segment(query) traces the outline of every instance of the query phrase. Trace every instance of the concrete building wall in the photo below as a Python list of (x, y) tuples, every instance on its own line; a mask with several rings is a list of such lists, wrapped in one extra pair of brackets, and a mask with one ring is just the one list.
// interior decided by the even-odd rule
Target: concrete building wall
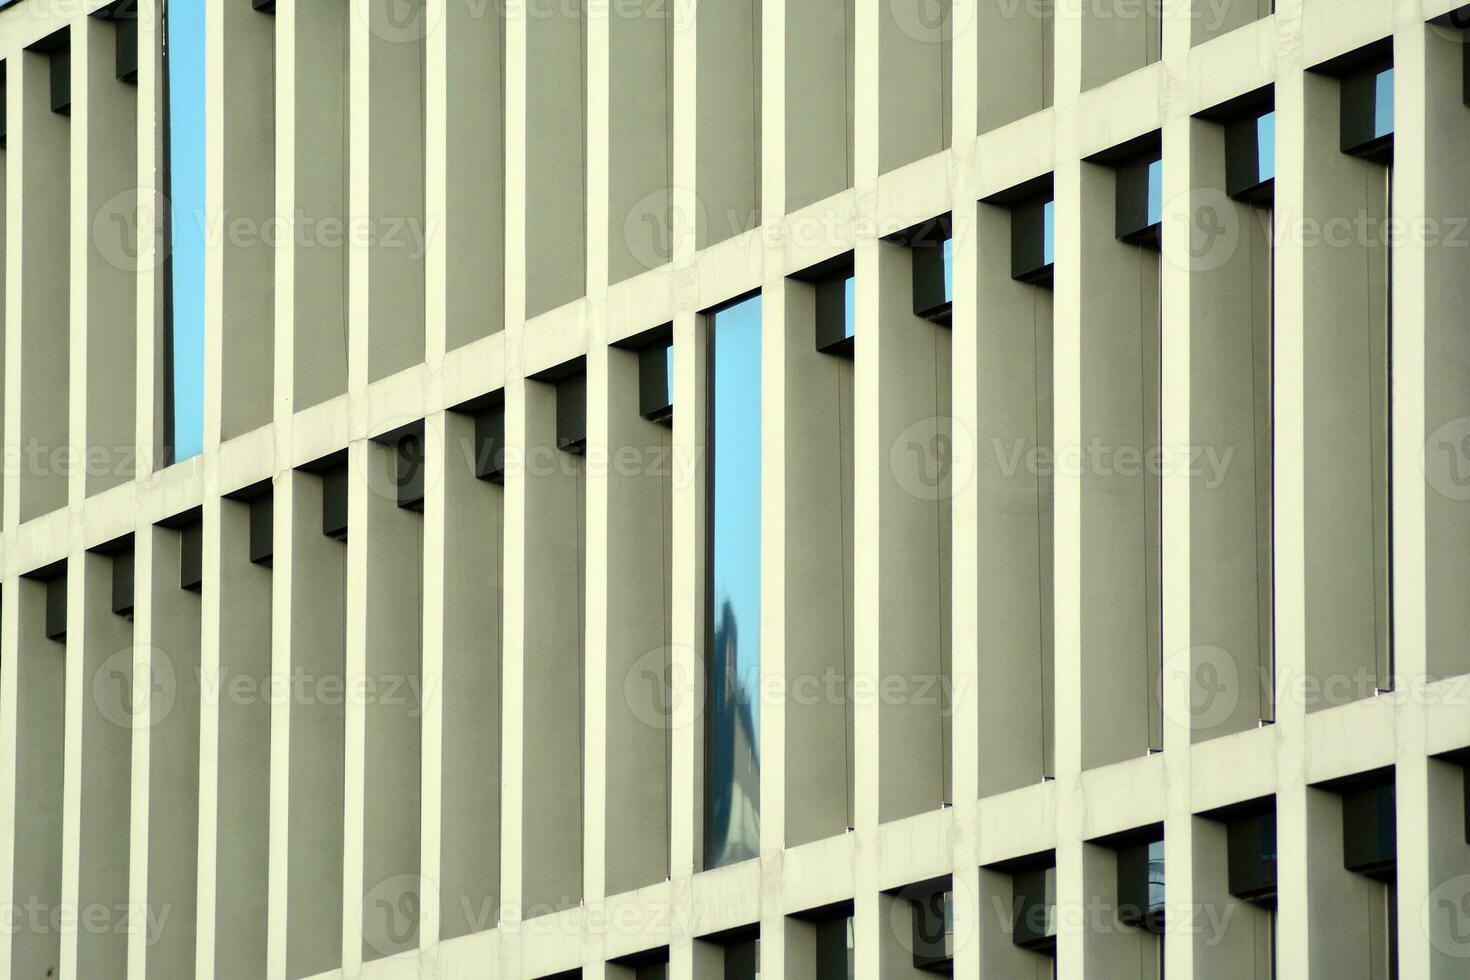
[[(164, 468), (162, 289), (142, 206), (127, 250), (102, 218), (158, 192), (157, 0), (140, 0), (137, 81), (109, 75), (116, 25), (82, 5), (21, 0), (0, 12), (4, 72), (3, 484), (0, 565), (0, 904), (19, 918), (0, 934), (0, 977), (253, 977), (643, 977), (637, 956), (666, 949), (672, 980), (720, 980), (762, 939), (761, 977), (813, 976), (820, 914), (850, 915), (857, 980), (915, 976), (913, 908), (937, 889), (950, 893), (955, 975), (1104, 976), (1259, 977), (1379, 978), (1395, 931), (1400, 977), (1463, 975), (1470, 848), (1465, 842), (1467, 445), (1464, 32), (1437, 22), (1458, 0), (1194, 0), (1118, 19), (1100, 3), (762, 3), (637, 5), (503, 5), (431, 0), (403, 11), (343, 0), (211, 4), (208, 201), (224, 215), (281, 221), (281, 240), (229, 239), (208, 264), (205, 453)], [(703, 868), (707, 591), (709, 310), (762, 293), (760, 857)], [(1335, 58), (1387, 39), (1395, 70), (1393, 168), (1342, 154)], [(1266, 88), (1277, 112), (1274, 211), (1223, 199), (1223, 130), (1205, 113)], [(1278, 882), (1274, 917), (1232, 895), (1220, 811), (1268, 798), (1276, 807)], [(1392, 773), (1395, 887), (1344, 868), (1341, 779)], [(1159, 251), (1117, 241), (1115, 172), (1096, 156), (1154, 133), (1163, 151)], [(1164, 936), (1116, 923), (1117, 834), (1163, 824), (1168, 911)], [(1055, 271), (1047, 288), (1010, 279), (1011, 220), (995, 196), (1049, 176), (1055, 197)], [(816, 354), (809, 269), (850, 254), (856, 280), (852, 361)], [(952, 227), (953, 297), (947, 325), (916, 314), (913, 230), (944, 214)], [(1055, 862), (1055, 953), (1014, 945), (1015, 866)], [(637, 346), (665, 326), (674, 338), (672, 425), (640, 417)], [(577, 362), (586, 375), (585, 450), (558, 450), (555, 371)], [(423, 501), (399, 506), (393, 434), (423, 422)], [(323, 232), (322, 224), (420, 223), (422, 254)], [(32, 46), (70, 28), (71, 113), (51, 110), (51, 57)], [(1092, 445), (1144, 454), (1158, 429), (1160, 471), (1099, 468)], [(482, 414), (503, 411), (504, 472), (484, 480)], [(134, 619), (111, 608), (125, 540), (133, 552)], [(184, 585), (186, 524), (199, 527), (199, 592)], [(839, 693), (804, 703), (795, 682), (833, 673)], [(1233, 245), (1201, 251), (1206, 208)], [(1054, 465), (1007, 465), (1016, 442)], [(322, 533), (340, 504), (347, 541)], [(1269, 370), (1255, 347), (1271, 317)], [(1269, 454), (1258, 424), (1270, 389)]]

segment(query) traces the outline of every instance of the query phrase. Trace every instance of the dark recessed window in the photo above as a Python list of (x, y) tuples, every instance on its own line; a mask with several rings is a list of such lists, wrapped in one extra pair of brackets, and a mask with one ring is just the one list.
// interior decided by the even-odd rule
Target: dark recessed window
[(1341, 150), (1346, 153), (1385, 163), (1391, 162), (1394, 127), (1394, 71), (1391, 64), (1378, 63), (1363, 67), (1341, 79)]
[(953, 298), (953, 255), (950, 217), (946, 214), (907, 231), (899, 239), (907, 241), (913, 256), (913, 308), (916, 315), (945, 325), (949, 324)]
[(1275, 170), (1275, 112), (1271, 108), (1262, 112), (1245, 114), (1226, 123), (1226, 191), (1233, 198), (1254, 204), (1269, 205), (1273, 195)]

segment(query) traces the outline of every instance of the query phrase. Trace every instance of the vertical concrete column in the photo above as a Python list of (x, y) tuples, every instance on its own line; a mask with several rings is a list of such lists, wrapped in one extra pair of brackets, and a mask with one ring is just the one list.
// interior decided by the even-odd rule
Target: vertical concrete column
[(605, 737), (588, 745), (604, 745), (605, 787), (605, 886), (607, 895), (616, 895), (663, 881), (669, 870), (670, 722), (668, 680), (671, 649), (672, 537), (671, 533), (674, 481), (686, 478), (673, 464), (671, 429), (640, 417), (638, 406), (638, 355), (624, 350), (609, 349), (606, 411), (609, 457), (605, 509), (589, 510), (590, 528), (605, 523), (607, 537), (605, 565), (595, 565), (589, 548), (589, 582), (606, 577)]
[[(783, 846), (794, 846), (841, 834), (853, 825), (852, 665), (854, 640), (853, 361), (815, 349), (817, 288), (807, 282), (785, 281), (784, 331), (768, 338), (779, 367), (776, 383), (764, 387), (767, 412), (780, 405), (785, 424), (774, 427), (770, 479), (780, 490), (774, 504), (784, 512), (784, 532), (777, 543), (774, 573), (785, 580), (776, 608), (784, 607), (784, 628), (773, 645), (762, 645), (767, 660), (773, 648), (783, 652), (785, 754)], [(763, 736), (764, 763), (770, 764), (769, 744)], [(771, 317), (775, 303), (765, 302), (762, 312)], [(763, 509), (764, 521), (770, 523), (773, 515)], [(763, 604), (763, 618), (773, 612)]]
[[(1188, 125), (1186, 156), (1195, 188), (1189, 191), (1188, 213), (1179, 220), (1191, 220), (1179, 286), (1188, 290), (1188, 430), (1182, 443), (1164, 439), (1169, 447), (1187, 447), (1194, 460), (1187, 498), (1174, 503), (1188, 507), (1189, 564), (1164, 575), (1166, 586), (1182, 572), (1188, 575), (1189, 630), (1182, 638), (1191, 650), (1181, 657), (1179, 644), (1165, 641), (1166, 674), (1180, 667), (1198, 687), (1209, 677), (1224, 688), (1200, 701), (1192, 712), (1193, 739), (1201, 740), (1251, 729), (1270, 716), (1273, 645), (1270, 385), (1272, 321), (1270, 221), (1273, 213), (1225, 196), (1225, 128), (1214, 122), (1191, 120)], [(1213, 240), (1194, 230), (1203, 227), (1229, 228)], [(1163, 559), (1168, 566), (1178, 551), (1172, 535)], [(1164, 382), (1168, 387), (1175, 375), (1166, 362)], [(1177, 332), (1165, 331), (1165, 346), (1172, 344)], [(1170, 629), (1174, 616), (1165, 616), (1165, 629)], [(1165, 410), (1166, 426), (1176, 413)], [(1165, 274), (1175, 266), (1166, 256)], [(1166, 521), (1174, 510), (1165, 506)]]
[[(791, 567), (787, 563), (791, 518), (788, 491), (792, 465), (790, 437), (794, 406), (788, 398), (790, 377), (783, 377), (792, 353), (790, 345), (815, 335), (806, 331), (806, 321), (792, 318), (790, 301), (798, 285), (785, 277), (785, 251), (777, 223), (793, 208), (788, 189), (788, 105), (784, 96), (791, 81), (787, 30), (790, 20), (788, 0), (762, 0), (755, 4), (757, 139), (756, 143), (758, 212), (752, 224), (760, 229), (761, 270), (760, 329), (760, 558), (759, 715), (759, 850), (763, 867), (780, 869), (785, 847), (793, 843), (792, 798), (802, 794), (792, 788), (792, 711), (800, 710), (790, 682), (796, 678), (789, 639)], [(778, 872), (760, 875), (758, 928), (772, 980), (784, 980), (787, 958), (780, 953), (788, 931), (784, 875)], [(844, 789), (851, 787), (846, 762), (827, 756), (838, 764), (819, 778), (836, 777)], [(806, 839), (840, 833), (853, 823), (846, 812), (845, 819)], [(702, 377), (712, 402), (718, 395), (711, 370)], [(839, 514), (852, 512), (850, 500), (836, 506)], [(847, 792), (834, 794), (846, 810)], [(838, 569), (853, 567), (850, 556)], [(830, 701), (834, 695), (825, 692), (818, 697)], [(851, 744), (846, 737), (834, 745)]]
[(223, 390), (218, 424), (206, 424), (206, 441), (216, 432), (226, 440), (272, 421), (275, 334), (262, 326), (271, 322), (277, 294), (275, 279), (277, 249), (287, 247), (275, 237), (294, 233), (293, 223), (275, 223), (277, 184), (277, 70), (284, 18), (243, 3), (224, 3), (206, 23), (210, 38), (209, 93), (206, 103), (217, 108), (207, 116), (210, 146), (220, 148), (209, 160), (212, 240), (219, 246), (208, 255), (210, 273), (219, 284), (210, 308), (219, 310), (220, 331), (208, 334), (206, 343), (222, 347), (220, 381)]
[(880, 8), (877, 44), (879, 152), (879, 173), (885, 173), (951, 147), (952, 111), (951, 107), (953, 14), (956, 8), (970, 9), (967, 4), (946, 0), (934, 4), (920, 0), (897, 0)]
[(881, 820), (888, 821), (936, 809), (950, 799), (950, 757), (948, 703), (950, 624), (950, 495), (955, 484), (969, 475), (955, 469), (956, 458), (948, 457), (951, 370), (949, 330), (913, 315), (912, 254), (907, 246), (883, 242), (878, 245), (878, 317), (866, 355), (877, 361), (881, 382), (876, 394), (877, 408), (876, 447), (882, 458), (877, 478), (879, 505), (876, 528), (880, 612), (877, 626), (881, 652), (878, 680), (881, 747)]
[[(598, 764), (599, 746), (609, 746), (610, 720), (616, 708), (611, 664), (613, 640), (610, 624), (620, 609), (610, 578), (615, 542), (609, 521), (616, 467), (610, 452), (623, 447), (613, 439), (612, 370), (607, 285), (619, 234), (614, 231), (610, 205), (616, 179), (611, 165), (612, 115), (611, 104), (623, 74), (612, 75), (613, 32), (638, 20), (636, 7), (591, 6), (587, 11), (584, 33), (585, 89), (586, 233), (584, 257), (587, 345), (584, 369), (583, 413), (586, 441), (583, 457), (582, 492), (577, 520), (582, 530), (581, 571), (576, 592), (581, 598), (581, 773), (580, 894), (584, 907), (605, 909), (609, 886), (610, 857), (615, 846), (609, 834), (609, 796), (615, 776), (610, 764)], [(592, 928), (590, 917), (578, 917), (582, 962), (600, 965), (606, 959), (607, 929)], [(667, 49), (649, 48), (647, 31), (644, 50), (655, 56), (644, 62), (653, 71)], [(657, 796), (649, 807), (656, 815), (644, 831), (656, 839)], [(601, 980), (599, 968), (584, 969), (585, 980)], [(663, 105), (652, 98), (646, 112), (662, 114)], [(664, 849), (651, 841), (645, 846), (655, 854)]]
[[(525, 773), (520, 742), (524, 723), (525, 609), (526, 486), (523, 473), (516, 473), (516, 460), (524, 460), (526, 411), (522, 340), (527, 309), (528, 249), (508, 246), (505, 251), (504, 305), (506, 382), (504, 395), (506, 471), (504, 493), (502, 621), (503, 625), (500, 835), (501, 879), (500, 915), (502, 938), (498, 967), (510, 976), (520, 969), (518, 938), (526, 892), (522, 853)], [(530, 125), (528, 95), (528, 16), (524, 6), (506, 8), (505, 29), (505, 243), (526, 243), (528, 232), (528, 155), (508, 148), (525, 147)]]
[(1155, 2), (1122, 5), (1084, 3), (1082, 8), (1083, 44), (1081, 52), (1082, 89), (1091, 89), (1160, 60), (1161, 25), (1161, 5)]
[[(878, 486), (886, 467), (879, 425), (878, 396), (881, 379), (877, 354), (882, 243), (872, 238), (855, 242), (854, 377), (854, 527), (878, 527), (881, 502)], [(854, 190), (859, 202), (875, 197), (882, 156), (882, 112), (879, 106), (881, 59), (880, 45), (886, 12), (882, 3), (860, 0), (854, 4)], [(854, 854), (871, 853), (877, 844), (881, 794), (880, 714), (876, 701), (854, 698), (854, 757), (866, 760), (854, 773)], [(880, 551), (872, 539), (854, 540), (854, 684), (876, 685), (881, 671), (881, 645), (878, 637), (881, 591)], [(876, 953), (886, 928), (879, 896), (879, 877), (868, 862), (857, 861), (854, 870), (854, 932), (857, 980), (880, 980)]]
[[(20, 704), (15, 684), (19, 676), (17, 654), (20, 648), (19, 636), (20, 580), (12, 576), (4, 582), (0, 626), (0, 702), (0, 754), (11, 777), (0, 781), (0, 827), (10, 845), (0, 849), (0, 894), (8, 904), (12, 904), (15, 891), (15, 832), (18, 824), (15, 802), (19, 785), (14, 777), (18, 745), (18, 715)], [(15, 948), (13, 940), (15, 933), (4, 929), (0, 934), (0, 960), (7, 964), (12, 963)], [(12, 493), (7, 500), (10, 513), (14, 512), (15, 497)], [(13, 485), (16, 475), (8, 470), (4, 479)], [(8, 527), (14, 528), (13, 519), (7, 518)], [(7, 387), (7, 395), (15, 389)]]
[(370, 244), (368, 300), (369, 338), (369, 380), (377, 380), (425, 360), (425, 246), (431, 230), (425, 226), (426, 44), (429, 10), (442, 15), (443, 7), (420, 0), (403, 3), (354, 3), (355, 18), (367, 22), (365, 113), (354, 112), (354, 123), (366, 129)]
[(68, 812), (76, 811), (74, 835), (68, 832), (68, 851), (74, 863), (68, 876), (69, 904), (78, 910), (78, 928), (63, 940), (62, 976), (127, 975), (128, 933), (116, 930), (118, 911), (127, 907), (132, 734), (141, 704), (132, 682), (133, 630), (130, 619), (113, 611), (114, 576), (133, 561), (131, 540), (118, 558), (86, 551), (68, 561), (80, 572), (68, 586), (76, 591), (76, 630), (69, 629), (69, 638), (82, 653), (69, 668), (68, 715), (77, 751), (67, 753), (75, 765), (68, 768)]
[(763, 8), (756, 0), (732, 0), (728, 3), (691, 5), (688, 13), (698, 21), (694, 38), (697, 54), (694, 61), (698, 126), (695, 133), (698, 248), (707, 248), (759, 225), (762, 219), (762, 64)]
[(582, 897), (582, 775), (584, 770), (583, 697), (586, 478), (583, 457), (556, 449), (556, 388), (551, 384), (527, 381), (524, 388), (524, 536), (521, 544), (524, 566), (524, 717), (518, 735), (524, 765), (522, 861), (524, 878), (523, 913), (527, 918), (576, 906)]
[[(675, 6), (646, 0), (613, 8), (607, 23), (607, 50), (596, 77), (608, 77), (605, 101), (599, 93), (600, 86), (589, 86), (591, 134), (608, 132), (604, 152), (602, 139), (589, 138), (589, 153), (607, 153), (604, 159), (589, 158), (590, 174), (606, 174), (606, 226), (602, 234), (588, 241), (606, 241), (607, 265), (606, 282), (615, 283), (670, 261), (671, 252), (673, 35), (680, 25)], [(595, 125), (597, 104), (603, 104), (608, 124), (605, 129)], [(599, 208), (591, 207), (589, 217), (597, 217)], [(589, 290), (600, 285), (589, 280)]]
[(1158, 441), (1160, 259), (1155, 253), (1115, 238), (1115, 170), (1086, 162), (1082, 165), (1081, 352), (1082, 605), (1084, 654), (1081, 666), (1084, 769), (1140, 757), (1160, 744), (1156, 726), (1157, 669), (1160, 653), (1160, 481), (1154, 456)]
[[(855, 0), (823, 0), (813, 3), (785, 4), (784, 85), (774, 88), (781, 99), (783, 113), (785, 212), (792, 212), (847, 189), (853, 185)], [(766, 88), (773, 86), (768, 70), (772, 64), (767, 58)], [(771, 15), (768, 3), (762, 12), (768, 22)]]
[(525, 41), (524, 110), (530, 122), (523, 145), (507, 140), (507, 146), (524, 146), (525, 212), (523, 238), (507, 240), (523, 242), (526, 257), (525, 314), (530, 318), (584, 296), (587, 222), (586, 169), (587, 124), (585, 14), (581, 1), (536, 11), (523, 20)]
[[(430, 240), (443, 243), (445, 348), (451, 350), (502, 329), (505, 324), (506, 279), (505, 272), (507, 229), (507, 134), (506, 19), (494, 4), (482, 10), (470, 4), (436, 0), (443, 7), (429, 36), (433, 77), (445, 76), (443, 210), (438, 219), (444, 222)], [(482, 92), (479, 98), (463, 98), (465, 92)], [(431, 142), (429, 159), (433, 161), (437, 146)], [(434, 188), (434, 167), (430, 167), (430, 188)], [(439, 302), (431, 289), (431, 303)]]
[(280, 277), (280, 289), (291, 294), (284, 312), (290, 317), (293, 361), (304, 369), (292, 372), (291, 404), (298, 411), (346, 392), (348, 384), (349, 247), (346, 232), (350, 202), (349, 179), (356, 179), (348, 160), (366, 160), (366, 145), (361, 153), (354, 150), (366, 133), (348, 122), (353, 119), (348, 92), (352, 54), (365, 46), (361, 40), (350, 42), (354, 22), (363, 33), (367, 26), (349, 13), (349, 0), (328, 0), (318, 3), (278, 0), (276, 18), (279, 76), (277, 173), (284, 176), (276, 192), (279, 212), (292, 236), (284, 251), (290, 264), (289, 275)]
[[(1464, 642), (1470, 619), (1464, 603), (1455, 601), (1454, 582), (1470, 572), (1470, 453), (1464, 439), (1470, 432), (1470, 397), (1452, 381), (1470, 367), (1470, 339), (1453, 328), (1455, 313), (1470, 301), (1470, 252), (1463, 230), (1457, 234), (1453, 225), (1470, 213), (1470, 190), (1447, 171), (1444, 163), (1463, 151), (1470, 136), (1470, 111), (1459, 94), (1466, 37), (1433, 25), (1422, 29), (1423, 91), (1408, 88), (1399, 68), (1417, 64), (1421, 41), (1411, 29), (1397, 36), (1395, 51), (1396, 122), (1395, 155), (1399, 183), (1395, 192), (1395, 213), (1407, 222), (1422, 221), (1427, 237), (1394, 243), (1395, 446), (1412, 457), (1402, 463), (1422, 464), (1426, 480), (1420, 493), (1418, 473), (1396, 469), (1402, 491), (1395, 494), (1395, 612), (1400, 621), (1415, 618), (1413, 595), (1423, 588), (1428, 673), (1441, 677), (1470, 671), (1470, 651)], [(1415, 377), (1423, 364), (1423, 418), (1399, 374)], [(1412, 561), (1418, 547), (1424, 549), (1423, 583)], [(1413, 648), (1410, 636), (1396, 634), (1406, 657)]]
[(14, 975), (44, 975), (59, 968), (61, 936), (53, 916), (59, 912), (63, 886), (63, 826), (55, 817), (64, 808), (66, 642), (46, 637), (46, 610), (48, 582), (21, 578), (10, 585), (19, 600), (13, 609), (18, 627), (17, 668), (11, 678), (15, 686), (14, 797), (14, 848), (10, 884), (16, 924), (10, 936), (9, 971)]
[[(425, 511), (425, 569), (432, 581), (434, 554), (438, 551), (442, 583), (441, 672), (437, 682), (430, 662), (434, 641), (426, 636), (424, 670), (426, 693), (431, 686), (439, 695), (428, 699), (424, 730), (426, 751), (430, 755), (437, 727), (441, 749), (439, 838), (441, 854), (437, 878), (430, 870), (434, 855), (425, 849), (424, 884), (439, 883), (439, 939), (445, 940), (495, 927), (501, 905), (502, 789), (502, 692), (505, 488), (474, 477), (474, 420), (448, 412), (443, 416), (444, 452), (439, 484), (429, 483)], [(425, 822), (431, 821), (433, 792), (426, 784), (430, 769), (426, 764)], [(432, 589), (425, 589), (426, 630), (432, 626)], [(434, 724), (433, 704), (442, 704), (439, 725)]]
[[(368, 951), (368, 893), (378, 882), (367, 880), (367, 848), (366, 841), (368, 765), (367, 758), (368, 715), (373, 698), (366, 690), (373, 681), (368, 663), (371, 640), (368, 620), (371, 567), (368, 548), (373, 536), (370, 516), (378, 458), (370, 441), (354, 439), (347, 449), (347, 502), (349, 531), (346, 543), (343, 715), (345, 735), (342, 754), (343, 790), (341, 833), (341, 965), (344, 972), (360, 972)], [(354, 299), (367, 291), (361, 273), (368, 264), (366, 250), (354, 250), (352, 257)], [(361, 353), (367, 345), (366, 316), (353, 316), (353, 347)], [(362, 357), (352, 360), (349, 389), (363, 391), (367, 372)], [(390, 900), (382, 908), (391, 917), (397, 909)], [(365, 308), (355, 306), (354, 312), (366, 314)], [(381, 926), (386, 936), (387, 920)]]
[[(974, 595), (978, 618), (978, 765), (979, 795), (986, 796), (1034, 784), (1053, 772), (1055, 745), (1053, 729), (1053, 486), (1052, 293), (1048, 290), (1010, 278), (1013, 211), (981, 203), (976, 224), (978, 284), (977, 338), (973, 355), (955, 363), (974, 367), (977, 391), (974, 444), (978, 515), (974, 536), (979, 570)], [(1014, 743), (1017, 751), (996, 751)]]
[[(278, 712), (288, 729), (283, 740), (289, 756), (272, 769), (288, 774), (285, 787), (273, 778), (273, 830), (276, 826), (276, 789), (287, 812), (284, 832), (285, 894), (278, 898), (286, 916), (284, 976), (296, 980), (335, 968), (341, 963), (343, 940), (345, 711), (347, 599), (347, 545), (322, 534), (322, 476), (293, 469), (284, 476), (290, 490), (278, 500), (276, 567), (277, 588), (286, 585), (285, 594), (275, 596), (285, 616), (285, 659), (272, 669), (286, 686), (285, 709)], [(278, 889), (272, 888), (272, 908), (276, 907)]]
[(50, 55), (24, 49), (8, 60), (7, 85), (19, 84), (23, 100), (11, 123), (24, 147), (17, 160), (26, 207), (18, 217), (21, 229), (19, 310), (24, 326), (20, 336), (19, 365), (22, 369), (19, 448), (21, 521), (28, 520), (66, 505), (69, 481), (63, 459), (69, 440), (69, 370), (72, 255), (72, 123), (70, 117), (51, 108)]
[(1055, 14), (1040, 3), (1022, 3), (1014, 7), (1004, 0), (973, 0), (979, 25), (980, 50), (978, 62), (979, 94), (978, 130), (983, 134), (1050, 106), (1053, 98)]
[(1387, 500), (1387, 386), (1388, 244), (1383, 240), (1387, 201), (1386, 171), (1382, 165), (1344, 154), (1339, 150), (1340, 81), (1310, 72), (1304, 77), (1306, 172), (1302, 217), (1305, 292), (1303, 308), (1305, 404), (1307, 671), (1316, 690), (1310, 693), (1309, 711), (1372, 696), (1377, 688), (1393, 686), (1382, 674), (1390, 652), (1391, 592)]
[(73, 33), (74, 98), (71, 122), (79, 136), (73, 155), (74, 166), (83, 167), (73, 219), (77, 226), (78, 285), (82, 293), (77, 312), (82, 328), (74, 343), (73, 386), (85, 401), (73, 406), (84, 428), (72, 438), (87, 495), (130, 480), (135, 471), (137, 302), (138, 268), (145, 259), (139, 221), (147, 210), (137, 192), (138, 85), (116, 79), (116, 24), (114, 20), (89, 17), (78, 22)]
[(1470, 108), (1464, 104), (1465, 34), (1417, 23), (1417, 18), (1394, 37), (1395, 118), (1393, 183), (1386, 248), (1391, 249), (1391, 421), (1392, 623), (1395, 687), (1407, 694), (1397, 709), (1395, 800), (1397, 809), (1396, 880), (1399, 944), (1397, 968), (1401, 976), (1449, 977), (1464, 969), (1467, 947), (1451, 924), (1460, 922), (1454, 904), (1470, 885), (1463, 768), (1428, 757), (1431, 702), (1424, 681), (1470, 669), (1462, 634), (1446, 635), (1445, 627), (1465, 621), (1458, 604), (1443, 601), (1446, 576), (1456, 575), (1460, 561), (1445, 548), (1465, 539), (1469, 509), (1458, 484), (1464, 441), (1445, 437), (1457, 429), (1470, 433), (1461, 395), (1443, 383), (1445, 367), (1469, 364), (1470, 348), (1444, 328), (1448, 304), (1469, 294), (1463, 280), (1470, 267), (1470, 242), (1453, 233), (1449, 223), (1470, 219), (1470, 194), (1443, 176), (1444, 153), (1470, 146)]
[[(1275, 459), (1274, 516), (1277, 661), (1275, 733), (1279, 743), (1278, 770), (1294, 777), (1282, 780), (1277, 793), (1278, 845), (1278, 971), (1280, 976), (1307, 976), (1312, 948), (1316, 943), (1308, 915), (1308, 846), (1316, 831), (1310, 820), (1306, 787), (1298, 781), (1304, 771), (1306, 712), (1303, 690), (1307, 674), (1306, 638), (1305, 429), (1307, 405), (1302, 381), (1305, 369), (1304, 330), (1307, 250), (1300, 235), (1307, 176), (1307, 77), (1298, 70), (1300, 62), (1279, 63), (1275, 94), (1278, 133), (1273, 240), (1277, 242), (1275, 295), (1277, 315), (1274, 347)], [(1284, 0), (1275, 20), (1278, 27), (1301, 13), (1300, 0)]]
[[(1057, 820), (1056, 861), (1057, 865), (1056, 898), (1058, 911), (1057, 976), (1062, 980), (1083, 980), (1085, 924), (1078, 912), (1085, 904), (1080, 782), (1084, 759), (1083, 703), (1087, 692), (1083, 682), (1083, 484), (1077, 468), (1058, 466), (1054, 478), (1054, 564), (1055, 764)], [(1086, 201), (1077, 137), (1084, 37), (1084, 0), (1059, 0), (1055, 10), (1056, 96), (1053, 365), (1055, 459), (1079, 458), (1083, 444), (1083, 346), (1084, 250), (1092, 239), (1085, 231), (1083, 208)]]
[[(206, 562), (206, 580), (219, 583), (205, 598), (205, 634), (213, 632), (217, 663), (205, 666), (205, 710), (201, 731), (208, 733), (213, 713), (213, 752), (208, 737), (202, 739), (204, 750), (201, 812), (214, 811), (214, 819), (202, 829), (201, 839), (213, 838), (213, 847), (203, 851), (213, 861), (213, 894), (206, 899), (201, 889), (201, 954), (206, 930), (213, 933), (213, 957), (200, 971), (211, 970), (216, 980), (242, 980), (267, 976), (268, 886), (271, 780), (273, 574), (271, 567), (251, 562), (250, 552), (251, 506), (266, 506), (258, 501), (224, 500), (219, 501), (217, 563), (212, 574)], [(203, 910), (213, 904), (213, 924), (203, 922)], [(260, 492), (274, 494), (269, 486)]]
[(418, 948), (421, 902), (421, 729), (425, 691), (422, 667), (424, 519), (419, 512), (398, 505), (395, 478), (401, 459), (399, 447), (368, 441), (362, 443), (362, 473), (367, 484), (365, 525), (366, 581), (364, 683), (364, 763), (361, 902), (362, 960), (369, 961)]
[[(981, 692), (990, 685), (981, 672), (979, 610), (970, 597), (980, 594), (980, 490), (975, 440), (980, 428), (981, 403), (979, 371), (970, 368), (980, 363), (982, 306), (978, 276), (956, 276), (951, 315), (951, 455), (967, 455), (967, 460), (952, 459), (948, 524), (950, 653), (946, 682), (950, 692), (942, 705), (948, 716), (950, 787), (954, 836), (951, 852), (951, 914), (955, 923), (953, 967), (960, 976), (979, 973), (983, 951), (976, 921), (982, 913), (980, 883), (980, 815), (982, 745), (980, 722)], [(981, 227), (979, 223), (979, 160), (976, 137), (980, 127), (980, 55), (983, 43), (979, 0), (958, 0), (951, 4), (950, 102), (953, 161), (950, 167), (951, 260), (953, 269), (981, 268)]]
[(148, 682), (147, 845), (146, 912), (148, 919), (144, 933), (146, 978), (171, 978), (194, 970), (197, 914), (201, 613), (199, 593), (180, 587), (185, 531), (156, 526), (139, 534), (152, 534), (151, 554), (142, 602), (152, 608), (139, 629), (139, 655), (148, 661), (139, 671)]

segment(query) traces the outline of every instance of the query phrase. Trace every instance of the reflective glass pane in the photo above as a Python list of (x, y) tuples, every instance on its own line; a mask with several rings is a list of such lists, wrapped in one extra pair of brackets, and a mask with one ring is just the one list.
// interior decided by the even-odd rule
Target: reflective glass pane
[(1257, 119), (1258, 176), (1260, 181), (1273, 179), (1275, 174), (1275, 111), (1264, 114)]
[(1044, 228), (1043, 233), (1043, 246), (1044, 264), (1049, 265), (1054, 263), (1054, 220), (1055, 214), (1054, 201), (1047, 201), (1044, 206), (1043, 211)]
[(942, 245), (944, 272), (944, 298), (946, 302), (953, 302), (953, 275), (952, 238), (944, 238)]
[(1151, 161), (1148, 168), (1148, 188), (1147, 223), (1151, 225), (1160, 223), (1162, 219), (1162, 160)]
[(170, 211), (168, 265), (168, 321), (170, 325), (171, 395), (173, 458), (178, 461), (201, 453), (203, 447), (204, 379), (205, 137), (205, 0), (164, 0), (164, 61), (167, 83), (165, 97), (167, 134), (166, 147), (167, 189)]
[(712, 314), (709, 346), (710, 390), (708, 445), (710, 468), (708, 652), (705, 795), (705, 865), (711, 868), (757, 856), (759, 848), (759, 761), (760, 601), (761, 301), (756, 296)]
[(1377, 75), (1375, 83), (1374, 137), (1381, 137), (1394, 132), (1394, 70), (1390, 68)]
[[(855, 280), (853, 276), (848, 276), (844, 282), (844, 338), (853, 338), (855, 334)], [(947, 280), (948, 278), (948, 268), (946, 264)], [(947, 287), (946, 291), (947, 297), (949, 291)]]

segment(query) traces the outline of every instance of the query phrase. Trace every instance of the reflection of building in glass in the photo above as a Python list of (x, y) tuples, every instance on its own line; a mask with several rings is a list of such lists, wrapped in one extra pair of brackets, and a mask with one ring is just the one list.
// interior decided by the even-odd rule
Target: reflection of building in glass
[(710, 786), (714, 787), (708, 823), (710, 846), (708, 863), (713, 867), (756, 856), (759, 852), (759, 787), (758, 716), (754, 708), (757, 693), (741, 677), (740, 625), (733, 606), (727, 601), (721, 605), (714, 634), (713, 668), (709, 680), (710, 742), (708, 758)]

